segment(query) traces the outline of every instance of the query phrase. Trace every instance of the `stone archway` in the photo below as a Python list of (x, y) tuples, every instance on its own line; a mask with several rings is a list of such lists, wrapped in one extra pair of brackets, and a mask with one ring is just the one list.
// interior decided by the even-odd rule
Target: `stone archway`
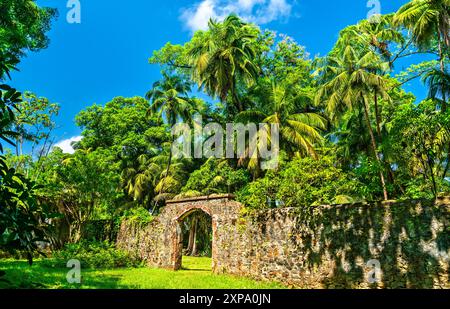
[(209, 208), (202, 206), (194, 206), (185, 210), (174, 219), (176, 226), (176, 238), (174, 242), (174, 246), (173, 251), (174, 254), (173, 259), (174, 270), (178, 270), (182, 268), (183, 244), (183, 236), (182, 225), (185, 219), (196, 212), (201, 211), (210, 216), (211, 220), (212, 232), (212, 240), (211, 245), (212, 261), (215, 261), (216, 257), (216, 250), (215, 246), (216, 242), (215, 240), (217, 231), (216, 230), (217, 224), (215, 221), (218, 219), (213, 217)]
[(171, 253), (171, 269), (176, 270), (181, 269), (182, 263), (182, 258), (183, 240), (181, 226), (183, 220), (195, 211), (202, 211), (211, 217), (212, 225), (212, 269), (214, 273), (217, 269), (218, 245), (226, 232), (226, 228), (235, 224), (241, 208), (241, 204), (234, 201), (234, 195), (214, 195), (201, 197), (167, 201), (165, 210), (169, 211), (174, 215), (171, 220), (172, 239), (171, 243), (172, 247)]
[(226, 250), (235, 233), (237, 222), (242, 205), (238, 202), (234, 201), (234, 196), (230, 194), (223, 195), (214, 195), (176, 200), (167, 201), (165, 206), (160, 214), (145, 228), (137, 228), (131, 224), (123, 223), (118, 236), (118, 247), (131, 252), (147, 262), (148, 266), (177, 270), (181, 268), (182, 251), (180, 222), (187, 216), (195, 211), (201, 210), (211, 217), (213, 234), (212, 245), (212, 272), (220, 272), (226, 263), (230, 252)]

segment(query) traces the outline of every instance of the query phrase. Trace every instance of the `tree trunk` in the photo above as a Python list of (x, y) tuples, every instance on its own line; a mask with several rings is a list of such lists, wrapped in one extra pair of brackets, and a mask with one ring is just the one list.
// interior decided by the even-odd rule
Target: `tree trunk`
[(194, 234), (193, 241), (192, 256), (197, 256), (198, 254), (197, 239), (197, 235), (198, 221), (196, 217), (194, 225)]
[(376, 124), (377, 132), (380, 142), (382, 141), (381, 128), (381, 122), (378, 105), (378, 98), (377, 93), (375, 93), (374, 98), (375, 110), (376, 120)]
[[(374, 153), (376, 159), (380, 164), (381, 166), (381, 160), (378, 153), (374, 134), (370, 121), (369, 113), (367, 104), (365, 100), (363, 100), (363, 101), (365, 116), (367, 124), (371, 139), (371, 142)], [(385, 178), (383, 172), (384, 171), (380, 171), (380, 177), (381, 183), (383, 190), (384, 200), (388, 200), (388, 195), (386, 187)]]
[[(379, 109), (378, 100), (378, 96), (376, 92), (374, 95), (374, 103), (376, 119), (376, 125), (377, 133), (379, 140), (380, 144), (381, 143), (383, 142), (383, 138), (381, 128), (381, 117)], [(388, 173), (388, 178), (395, 186), (395, 176), (392, 170), (390, 163), (388, 163), (385, 157), (385, 167)], [(400, 190), (403, 191), (403, 190), (400, 186)]]
[(232, 97), (235, 102), (235, 106), (238, 108), (238, 112), (243, 112), (244, 110), (244, 108), (241, 101), (238, 96), (234, 89), (230, 91), (232, 91)]
[(434, 165), (432, 158), (431, 159), (429, 155), (427, 155), (427, 165), (429, 166), (431, 179), (432, 180), (433, 190), (434, 196), (437, 197), (438, 192), (437, 185), (434, 173), (433, 165)]
[(186, 251), (186, 255), (191, 256), (194, 254), (194, 249), (196, 250), (195, 246), (196, 240), (196, 234), (197, 218), (195, 217), (193, 217), (191, 222), (189, 234), (188, 246)]
[(24, 141), (23, 137), (20, 137), (20, 149), (19, 147), (20, 152), (20, 156), (24, 155), (23, 154), (23, 145)]
[[(440, 62), (440, 67), (442, 75), (443, 77), (445, 73), (445, 71), (444, 56), (441, 39), (441, 35), (439, 31), (438, 32), (438, 43)], [(445, 91), (445, 87), (446, 86), (442, 85), (442, 92), (443, 96), (442, 105), (442, 112), (446, 113), (447, 105), (446, 100), (444, 92)]]
[(160, 196), (163, 192), (165, 184), (165, 182), (169, 174), (172, 158), (172, 151), (173, 137), (171, 137), (170, 142), (171, 142), (171, 146), (170, 146), (168, 162), (165, 175), (162, 183), (161, 188), (159, 192), (159, 194)]
[(191, 224), (189, 232), (188, 246), (187, 247), (185, 255), (190, 256), (192, 253), (194, 238), (193, 222), (191, 222)]

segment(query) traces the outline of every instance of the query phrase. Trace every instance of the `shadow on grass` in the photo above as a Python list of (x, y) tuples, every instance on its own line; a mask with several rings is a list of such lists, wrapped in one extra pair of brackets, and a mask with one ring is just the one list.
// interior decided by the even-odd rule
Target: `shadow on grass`
[(0, 289), (128, 289), (133, 287), (119, 283), (123, 276), (105, 273), (107, 270), (81, 269), (81, 284), (76, 283), (72, 284), (67, 281), (67, 273), (71, 270), (68, 268), (56, 268), (47, 266), (41, 261), (37, 261), (30, 267), (25, 261), (9, 260), (0, 260), (0, 267), (5, 273), (0, 282)]

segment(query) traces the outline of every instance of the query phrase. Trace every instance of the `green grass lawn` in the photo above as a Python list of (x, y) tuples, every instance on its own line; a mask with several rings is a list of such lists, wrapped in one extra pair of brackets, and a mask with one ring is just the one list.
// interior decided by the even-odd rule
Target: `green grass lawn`
[[(26, 261), (10, 260), (0, 260), (0, 269), (6, 271), (5, 278), (16, 288), (25, 288), (68, 289), (78, 288), (87, 289), (207, 289), (260, 289), (283, 288), (280, 284), (269, 282), (260, 282), (244, 278), (227, 275), (215, 275), (211, 273), (211, 258), (203, 258), (183, 257), (183, 270), (177, 272), (161, 269), (156, 269), (143, 267), (139, 268), (98, 269), (82, 269), (82, 284), (69, 284), (65, 278), (69, 268), (54, 268), (43, 265), (42, 260), (36, 260), (31, 268)], [(10, 288), (11, 285), (0, 280), (0, 288)]]

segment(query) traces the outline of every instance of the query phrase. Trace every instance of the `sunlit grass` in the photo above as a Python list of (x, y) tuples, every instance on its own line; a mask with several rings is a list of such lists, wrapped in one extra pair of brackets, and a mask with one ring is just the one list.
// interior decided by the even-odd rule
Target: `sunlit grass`
[(269, 282), (260, 282), (245, 278), (226, 275), (215, 275), (211, 273), (211, 258), (201, 258), (183, 257), (183, 270), (174, 272), (169, 270), (148, 268), (147, 267), (114, 269), (82, 269), (82, 284), (69, 284), (66, 279), (66, 275), (69, 269), (47, 267), (38, 259), (30, 268), (26, 261), (6, 260), (0, 260), (0, 269), (6, 271), (8, 283), (0, 281), (0, 288), (30, 288), (63, 289), (129, 289), (247, 289), (261, 289), (284, 288), (280, 284)]

